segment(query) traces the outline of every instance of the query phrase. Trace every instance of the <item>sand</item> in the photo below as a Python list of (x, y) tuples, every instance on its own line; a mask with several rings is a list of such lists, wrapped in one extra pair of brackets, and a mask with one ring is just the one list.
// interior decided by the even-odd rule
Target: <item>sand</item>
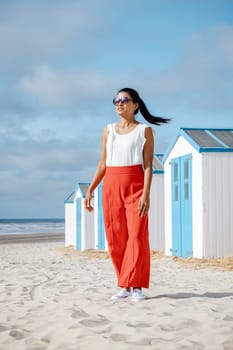
[(139, 303), (132, 303), (130, 299), (119, 301), (111, 301), (110, 297), (117, 291), (115, 275), (108, 253), (91, 251), (80, 253), (74, 252), (72, 247), (64, 248), (64, 241), (44, 241), (39, 242), (1, 243), (0, 250), (0, 350), (6, 350), (124, 350), (151, 349), (155, 350), (186, 349), (233, 350), (233, 271), (220, 265), (212, 266), (208, 263), (171, 258), (156, 253), (152, 253), (151, 278), (150, 289), (144, 291), (148, 299)]

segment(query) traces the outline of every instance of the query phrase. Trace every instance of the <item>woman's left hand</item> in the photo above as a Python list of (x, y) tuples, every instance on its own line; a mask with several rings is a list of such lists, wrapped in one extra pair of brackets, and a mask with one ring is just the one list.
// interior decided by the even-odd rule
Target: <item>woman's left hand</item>
[(149, 206), (150, 208), (150, 203), (149, 196), (142, 196), (139, 200), (137, 209), (138, 211), (139, 216), (142, 217), (147, 215), (148, 214)]

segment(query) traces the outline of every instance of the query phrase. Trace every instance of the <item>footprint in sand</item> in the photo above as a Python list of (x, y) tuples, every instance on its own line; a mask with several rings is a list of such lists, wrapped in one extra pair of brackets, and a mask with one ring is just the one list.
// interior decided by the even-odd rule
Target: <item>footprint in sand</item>
[(187, 328), (193, 328), (199, 326), (201, 326), (201, 322), (195, 320), (189, 319), (186, 320), (178, 324), (172, 324), (164, 326), (162, 325), (158, 327), (163, 331), (170, 332), (181, 330)]
[(233, 319), (233, 316), (227, 315), (222, 319), (225, 321), (231, 321), (232, 323)]
[(110, 338), (114, 341), (116, 342), (121, 341), (122, 341), (126, 342), (127, 338), (127, 336), (123, 334), (114, 333), (112, 334), (111, 334)]
[(140, 323), (133, 324), (131, 323), (127, 323), (126, 326), (134, 328), (146, 328), (151, 327), (151, 324), (147, 323), (140, 322)]
[(16, 339), (17, 340), (25, 339), (23, 338), (25, 337), (23, 333), (17, 330), (13, 330), (15, 329), (11, 330), (9, 333), (9, 337), (10, 336)]
[(73, 311), (71, 317), (75, 319), (81, 318), (84, 317), (89, 317), (90, 315), (83, 310), (81, 309), (77, 309), (75, 310), (71, 310)]
[(103, 316), (102, 315), (98, 315), (97, 314), (98, 318), (88, 319), (81, 320), (80, 323), (81, 324), (88, 327), (96, 327), (106, 325), (111, 323), (110, 321)]
[(29, 338), (25, 339), (26, 350), (46, 350), (48, 346), (47, 342), (46, 344), (42, 341), (39, 339), (32, 337), (33, 338)]
[(229, 338), (224, 341), (222, 345), (223, 345), (223, 349), (226, 350), (232, 350), (233, 338), (233, 336), (230, 336)]
[(4, 324), (0, 324), (0, 333), (1, 333), (10, 329), (9, 326), (8, 326)]
[(152, 342), (156, 339), (154, 338), (144, 338), (140, 339), (138, 341), (128, 342), (127, 342), (128, 344), (137, 345), (152, 345)]

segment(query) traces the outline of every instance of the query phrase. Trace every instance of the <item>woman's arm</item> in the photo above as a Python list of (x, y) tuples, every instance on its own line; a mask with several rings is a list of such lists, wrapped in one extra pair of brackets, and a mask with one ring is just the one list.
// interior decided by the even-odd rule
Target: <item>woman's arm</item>
[(146, 141), (144, 147), (143, 154), (144, 176), (144, 183), (143, 192), (138, 204), (138, 212), (141, 217), (147, 214), (148, 211), (150, 206), (150, 191), (152, 179), (152, 167), (154, 148), (154, 139), (153, 132), (150, 126), (145, 129), (145, 135)]
[(85, 208), (89, 211), (93, 211), (94, 208), (91, 205), (92, 194), (95, 189), (99, 184), (103, 178), (105, 173), (106, 165), (106, 151), (107, 131), (108, 133), (107, 128), (104, 128), (102, 135), (102, 143), (100, 159), (99, 161), (96, 169), (95, 174), (89, 187), (85, 197)]

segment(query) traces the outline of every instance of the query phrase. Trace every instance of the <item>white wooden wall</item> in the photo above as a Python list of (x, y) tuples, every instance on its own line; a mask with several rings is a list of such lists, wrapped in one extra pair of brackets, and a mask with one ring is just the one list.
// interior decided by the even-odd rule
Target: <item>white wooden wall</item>
[(206, 258), (211, 257), (224, 257), (233, 255), (233, 152), (225, 153), (205, 153), (203, 156), (203, 209), (204, 231), (204, 255)]
[(73, 245), (74, 246), (76, 245), (75, 228), (76, 227), (75, 222), (75, 207), (74, 203), (65, 203), (65, 246)]
[[(76, 239), (76, 229), (79, 221), (81, 221), (81, 250), (92, 249), (96, 246), (93, 245), (95, 244), (94, 237), (94, 212), (89, 212), (85, 209), (84, 204), (84, 199), (82, 196), (82, 194), (78, 188), (74, 199), (74, 233), (75, 231), (74, 236), (73, 244), (76, 249), (77, 244)], [(77, 209), (76, 207), (78, 198), (81, 198), (81, 216), (77, 218)]]
[(151, 188), (150, 202), (149, 221), (149, 232), (150, 248), (151, 250), (162, 251), (164, 252), (165, 248), (164, 227), (164, 174), (153, 174)]
[(94, 218), (94, 212), (89, 212), (85, 209), (84, 204), (84, 199), (82, 199), (82, 206), (81, 213), (82, 219), (81, 217), (82, 233), (82, 246), (81, 250), (91, 249), (95, 249), (95, 237)]

